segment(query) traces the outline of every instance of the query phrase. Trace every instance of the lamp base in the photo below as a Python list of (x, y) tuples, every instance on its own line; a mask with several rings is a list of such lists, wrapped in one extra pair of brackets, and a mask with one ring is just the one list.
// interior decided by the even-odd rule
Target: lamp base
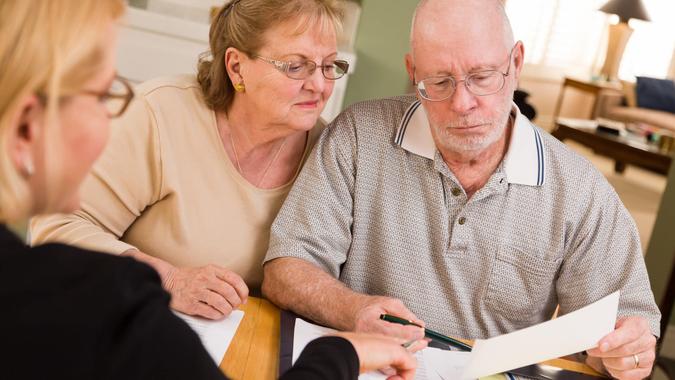
[(604, 63), (599, 74), (605, 79), (611, 81), (618, 81), (618, 73), (623, 53), (633, 31), (627, 22), (620, 22), (617, 24), (609, 25), (608, 45)]

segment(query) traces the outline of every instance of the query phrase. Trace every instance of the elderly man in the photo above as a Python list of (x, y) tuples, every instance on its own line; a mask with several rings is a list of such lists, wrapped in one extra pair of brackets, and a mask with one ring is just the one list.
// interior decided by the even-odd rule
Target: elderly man
[(265, 260), (263, 293), (275, 303), (317, 321), (344, 330), (375, 331), (412, 339), (421, 337), (421, 329), (378, 320), (382, 312), (414, 320), (450, 335), (468, 338), (486, 338), (549, 320), (558, 304), (563, 315), (620, 289), (619, 319), (615, 331), (601, 340), (597, 349), (589, 350), (589, 363), (621, 379), (645, 378), (651, 371), (660, 316), (651, 291), (635, 225), (613, 189), (593, 166), (524, 118), (511, 100), (524, 62), (523, 43), (514, 41), (510, 25), (499, 0), (428, 0), (418, 6), (411, 35), (411, 52), (406, 58), (407, 69), (418, 95), (363, 102), (347, 109), (325, 131), (294, 186), (272, 228), (270, 246)]

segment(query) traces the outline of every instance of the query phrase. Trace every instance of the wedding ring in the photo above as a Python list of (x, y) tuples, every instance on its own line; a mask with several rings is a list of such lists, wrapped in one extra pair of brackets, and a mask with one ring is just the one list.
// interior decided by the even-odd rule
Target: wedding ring
[(637, 369), (638, 368), (640, 363), (639, 358), (637, 354), (634, 354), (633, 357), (635, 364), (634, 369)]

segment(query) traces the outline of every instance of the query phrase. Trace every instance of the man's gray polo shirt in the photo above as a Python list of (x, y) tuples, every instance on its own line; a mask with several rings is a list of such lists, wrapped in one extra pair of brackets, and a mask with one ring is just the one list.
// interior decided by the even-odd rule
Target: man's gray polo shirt
[(561, 315), (573, 311), (617, 290), (621, 290), (619, 314), (647, 317), (653, 333), (658, 336), (660, 315), (650, 288), (635, 224), (610, 184), (590, 163), (529, 122), (514, 106), (515, 121), (507, 154), (486, 185), (467, 202), (467, 196), (435, 148), (423, 106), (412, 95), (359, 103), (347, 109), (326, 129), (312, 152), (272, 227), (270, 245), (265, 261), (287, 256), (304, 259), (318, 266), (357, 292), (399, 298), (431, 328), (457, 337), (484, 338), (515, 330), (550, 319), (558, 303)]

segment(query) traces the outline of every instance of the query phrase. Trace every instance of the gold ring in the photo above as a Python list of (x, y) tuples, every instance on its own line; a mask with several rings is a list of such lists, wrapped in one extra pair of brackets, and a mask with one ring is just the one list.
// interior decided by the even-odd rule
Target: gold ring
[(638, 368), (640, 363), (639, 358), (637, 354), (634, 354), (633, 357), (635, 364), (634, 369), (637, 369)]

